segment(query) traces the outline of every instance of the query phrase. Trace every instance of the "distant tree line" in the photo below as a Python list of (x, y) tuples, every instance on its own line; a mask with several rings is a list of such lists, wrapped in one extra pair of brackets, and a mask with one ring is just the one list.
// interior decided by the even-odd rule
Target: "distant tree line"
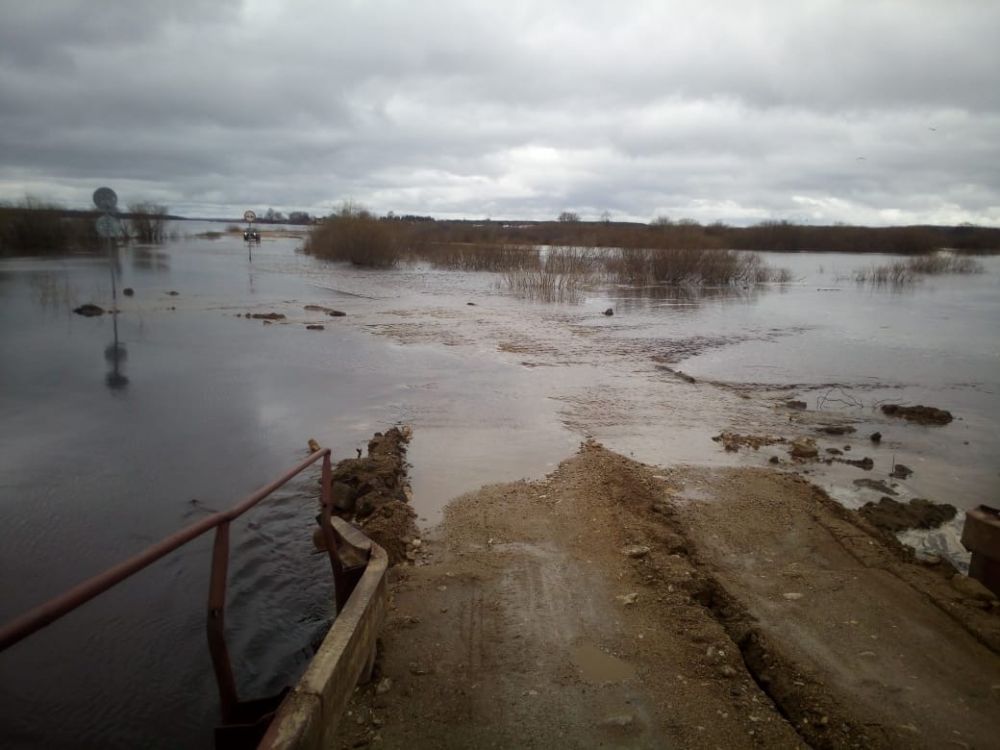
[(727, 251), (826, 252), (872, 253), (919, 255), (946, 248), (967, 253), (1000, 252), (1000, 229), (969, 225), (947, 226), (864, 227), (799, 225), (785, 221), (769, 221), (748, 227), (732, 227), (720, 222), (704, 225), (692, 219), (671, 220), (661, 216), (648, 223), (616, 222), (606, 215), (598, 222), (581, 221), (573, 212), (564, 212), (553, 221), (436, 220), (425, 216), (408, 217), (389, 213), (381, 217), (355, 204), (345, 203), (337, 212), (317, 223), (306, 243), (304, 252), (330, 260), (343, 260), (359, 265), (389, 267), (408, 257), (439, 258), (472, 248), (521, 248), (544, 245), (578, 248), (595, 247), (616, 248), (629, 253), (622, 258), (663, 260), (654, 251), (672, 249), (671, 258), (686, 251), (723, 250), (728, 262), (736, 262)]
[(607, 215), (599, 221), (583, 221), (573, 212), (566, 211), (552, 221), (437, 220), (430, 217), (413, 217), (388, 214), (379, 220), (394, 224), (407, 243), (440, 242), (471, 243), (501, 243), (568, 246), (589, 246), (660, 249), (729, 249), (786, 252), (862, 252), (911, 255), (932, 252), (944, 248), (971, 253), (1000, 252), (1000, 229), (973, 225), (873, 227), (841, 225), (806, 225), (785, 221), (767, 221), (748, 227), (733, 227), (720, 222), (702, 224), (692, 219), (673, 220), (659, 216), (647, 224), (613, 221)]
[(290, 211), (287, 216), (282, 212), (269, 207), (262, 214), (258, 215), (257, 220), (260, 223), (273, 224), (286, 224), (307, 225), (315, 222), (308, 212), (300, 211)]

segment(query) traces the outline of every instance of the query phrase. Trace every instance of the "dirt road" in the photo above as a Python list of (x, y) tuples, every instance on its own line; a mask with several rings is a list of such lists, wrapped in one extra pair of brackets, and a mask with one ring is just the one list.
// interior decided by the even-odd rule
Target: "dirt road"
[(450, 504), (444, 523), (419, 545), (418, 565), (399, 567), (377, 680), (359, 690), (341, 726), (340, 747), (678, 747), (998, 747), (1000, 738), (1000, 607), (985, 591), (913, 562), (864, 522), (797, 477), (764, 470), (653, 470), (589, 443), (545, 480), (487, 487)]

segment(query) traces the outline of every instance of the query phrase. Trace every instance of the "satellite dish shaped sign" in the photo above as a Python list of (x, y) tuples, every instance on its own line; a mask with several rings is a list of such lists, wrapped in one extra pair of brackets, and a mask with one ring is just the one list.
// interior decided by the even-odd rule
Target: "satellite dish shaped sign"
[(116, 211), (118, 198), (114, 190), (108, 187), (99, 187), (93, 194), (92, 198), (95, 206), (103, 212), (108, 213), (112, 213)]
[(251, 210), (244, 211), (243, 219), (249, 223), (255, 221), (257, 217), (256, 216), (255, 212)]

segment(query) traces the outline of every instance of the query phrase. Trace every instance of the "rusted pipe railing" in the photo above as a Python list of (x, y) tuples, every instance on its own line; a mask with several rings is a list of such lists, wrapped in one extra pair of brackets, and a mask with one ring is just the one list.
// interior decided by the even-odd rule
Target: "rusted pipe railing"
[(239, 702), (224, 632), (224, 616), (229, 553), (229, 532), (231, 523), (322, 457), (321, 493), (323, 534), (331, 561), (339, 610), (342, 596), (345, 602), (349, 586), (344, 579), (344, 569), (336, 553), (337, 541), (330, 522), (332, 508), (331, 493), (331, 450), (323, 447), (267, 485), (259, 489), (228, 510), (218, 512), (177, 532), (128, 559), (81, 583), (71, 589), (18, 617), (0, 628), (0, 653), (76, 609), (107, 590), (196, 538), (214, 528), (216, 532), (213, 548), (206, 629), (213, 666), (219, 690), (223, 721), (229, 723)]

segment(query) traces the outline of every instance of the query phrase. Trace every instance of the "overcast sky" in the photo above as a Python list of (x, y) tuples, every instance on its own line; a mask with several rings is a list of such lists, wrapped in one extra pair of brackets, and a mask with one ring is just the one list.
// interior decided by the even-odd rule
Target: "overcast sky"
[(151, 198), (189, 216), (238, 215), (246, 208), (327, 212), (347, 198), (381, 212), (430, 214), (439, 217), (552, 219), (562, 210), (646, 221), (660, 215), (745, 224), (775, 217), (811, 222), (1000, 224), (1000, 2), (955, 0), (734, 2), (417, 1), (129, 0), (0, 0), (0, 200), (16, 200), (28, 194), (83, 208), (97, 185), (111, 185), (125, 202)]

